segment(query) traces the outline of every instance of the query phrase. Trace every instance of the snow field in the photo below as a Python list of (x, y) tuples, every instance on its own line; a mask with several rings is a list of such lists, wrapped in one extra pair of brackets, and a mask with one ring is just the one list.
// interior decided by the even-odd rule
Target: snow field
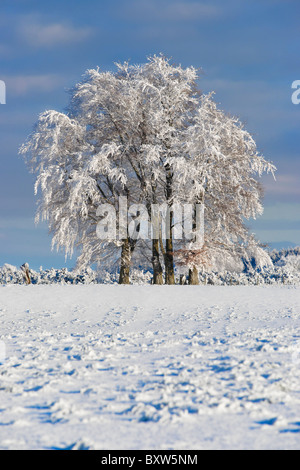
[(129, 286), (105, 285), (7, 285), (0, 287), (0, 383), (0, 449), (223, 449), (234, 448), (295, 449), (300, 447), (300, 287), (288, 286)]

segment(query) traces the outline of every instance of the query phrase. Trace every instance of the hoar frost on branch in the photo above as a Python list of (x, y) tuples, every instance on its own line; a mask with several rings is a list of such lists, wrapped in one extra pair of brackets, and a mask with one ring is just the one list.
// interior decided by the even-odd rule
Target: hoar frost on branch
[[(164, 275), (167, 285), (175, 282), (174, 265), (190, 270), (190, 282), (197, 282), (198, 270), (217, 265), (220, 260), (224, 265), (241, 259), (250, 260), (254, 253), (259, 263), (268, 264), (268, 256), (247, 229), (243, 220), (262, 214), (262, 188), (257, 178), (265, 172), (274, 173), (275, 167), (264, 159), (257, 151), (255, 142), (237, 118), (229, 116), (217, 108), (212, 93), (202, 96), (197, 87), (197, 69), (171, 65), (170, 60), (160, 55), (151, 57), (142, 65), (116, 64), (117, 72), (102, 72), (98, 69), (88, 70), (80, 83), (71, 90), (71, 98), (67, 112), (46, 111), (40, 115), (34, 131), (19, 151), (24, 154), (30, 170), (36, 174), (35, 190), (41, 193), (36, 217), (48, 221), (53, 246), (65, 249), (66, 254), (71, 256), (75, 247), (80, 251), (77, 264), (80, 268), (96, 263), (120, 262), (120, 283), (129, 283), (130, 265), (153, 265), (153, 283), (162, 284)], [(126, 227), (118, 227), (124, 235), (120, 239), (100, 240), (95, 229), (101, 217), (97, 209), (102, 203), (112, 206), (118, 215), (120, 198), (126, 198), (128, 206), (144, 204), (149, 215), (153, 206), (165, 204), (169, 209), (166, 220), (169, 236), (165, 241), (159, 232), (150, 242), (137, 237), (132, 238)], [(205, 242), (202, 247), (192, 240), (174, 240), (174, 215), (172, 209), (177, 204), (205, 204)]]

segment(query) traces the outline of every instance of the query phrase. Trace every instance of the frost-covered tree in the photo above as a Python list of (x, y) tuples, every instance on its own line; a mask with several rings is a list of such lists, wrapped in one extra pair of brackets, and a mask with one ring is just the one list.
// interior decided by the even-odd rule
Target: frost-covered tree
[(186, 134), (186, 128), (192, 123), (192, 117), (196, 112), (198, 101), (198, 92), (196, 84), (197, 76), (196, 70), (192, 67), (184, 69), (180, 66), (171, 65), (169, 60), (161, 56), (154, 56), (149, 59), (148, 63), (138, 67), (128, 67), (128, 63), (120, 67), (124, 76), (130, 76), (130, 80), (133, 84), (138, 98), (134, 104), (139, 110), (137, 130), (129, 144), (128, 158), (140, 186), (144, 200), (148, 209), (149, 216), (153, 217), (151, 210), (151, 205), (160, 204), (166, 204), (167, 210), (165, 223), (168, 234), (164, 246), (159, 234), (154, 236), (152, 242), (152, 258), (155, 283), (162, 283), (162, 270), (158, 252), (161, 250), (165, 267), (165, 279), (167, 284), (175, 284), (174, 269), (173, 224), (172, 208), (174, 204), (183, 202), (184, 198), (180, 189), (184, 178), (189, 174), (189, 163), (183, 154), (183, 147)]
[(190, 178), (185, 181), (186, 185), (185, 189), (187, 201), (204, 203), (205, 209), (205, 246), (198, 247), (189, 245), (186, 250), (181, 250), (179, 254), (181, 261), (194, 270), (198, 266), (213, 267), (217, 270), (229, 264), (240, 262), (242, 258), (247, 263), (254, 255), (258, 265), (266, 265), (271, 264), (270, 258), (248, 230), (244, 221), (263, 213), (262, 201), (263, 189), (256, 177), (260, 177), (265, 171), (274, 174), (275, 168), (273, 164), (267, 161), (258, 153), (254, 139), (244, 128), (241, 122), (236, 118), (228, 115), (218, 109), (211, 93), (200, 97), (198, 109), (192, 124), (188, 127), (185, 141), (186, 157), (189, 161), (190, 173)]
[[(130, 66), (126, 63), (117, 65), (117, 73), (89, 70), (82, 81), (72, 91), (70, 104), (66, 114), (48, 110), (40, 116), (34, 132), (20, 150), (25, 155), (31, 170), (37, 174), (36, 189), (40, 188), (42, 195), (36, 217), (48, 220), (53, 245), (65, 249), (67, 255), (72, 255), (75, 245), (81, 250), (79, 265), (102, 261), (104, 253), (115, 252), (114, 248), (122, 246), (120, 282), (129, 282), (129, 265), (136, 242), (128, 236), (120, 241), (102, 242), (97, 238), (95, 227), (98, 221), (96, 212), (99, 204), (107, 203), (117, 208), (117, 199), (121, 196), (128, 198), (128, 203), (145, 203), (150, 217), (152, 204), (166, 202), (171, 208), (175, 193), (172, 174), (180, 162), (176, 160), (181, 143), (179, 134), (185, 126), (191, 104), (196, 105), (196, 99), (192, 97), (196, 74), (193, 68), (185, 69), (171, 66), (166, 58), (153, 56), (144, 66)], [(170, 236), (163, 251), (168, 283), (174, 283), (174, 270), (172, 240), (172, 224), (170, 218)], [(159, 253), (159, 240), (155, 237), (152, 242), (152, 260), (155, 283), (162, 283), (162, 270)]]
[[(117, 72), (102, 72), (98, 69), (88, 70), (80, 83), (73, 88), (67, 113), (48, 111), (40, 115), (35, 130), (20, 150), (26, 157), (29, 167), (37, 175), (35, 190), (42, 190), (36, 217), (48, 220), (53, 246), (65, 249), (66, 255), (72, 255), (75, 245), (79, 250), (78, 267), (94, 263), (103, 264), (105, 259), (120, 261), (120, 283), (129, 283), (129, 269), (135, 252), (139, 263), (141, 257), (152, 259), (153, 283), (163, 283), (163, 264), (165, 268), (165, 283), (174, 284), (174, 252), (178, 251), (179, 261), (195, 272), (203, 265), (204, 258), (235, 256), (243, 252), (245, 245), (257, 248), (257, 242), (249, 236), (243, 220), (261, 213), (261, 188), (254, 176), (265, 171), (273, 171), (274, 167), (257, 153), (254, 141), (237, 120), (218, 110), (210, 95), (202, 97), (197, 87), (197, 71), (192, 67), (184, 68), (172, 64), (164, 56), (152, 56), (142, 65), (117, 64)], [(122, 230), (122, 236), (104, 240), (99, 239), (96, 228), (102, 216), (97, 210), (99, 206), (105, 204), (120, 214), (119, 197), (126, 198), (128, 204), (144, 204), (149, 216), (153, 218), (153, 205), (165, 205), (167, 209), (165, 222), (168, 234), (164, 242), (160, 230), (154, 231), (150, 243), (133, 236), (127, 228), (118, 226), (119, 217), (116, 218), (117, 228)], [(199, 247), (193, 242), (178, 241), (174, 245), (174, 205), (205, 203), (205, 247)]]
[[(103, 73), (94, 70), (88, 71), (84, 79), (72, 92), (72, 98), (67, 114), (51, 111), (47, 111), (40, 116), (33, 133), (21, 149), (21, 153), (26, 154), (29, 167), (37, 176), (35, 187), (36, 193), (39, 187), (42, 194), (37, 213), (37, 220), (41, 218), (48, 221), (50, 231), (53, 236), (52, 245), (65, 249), (66, 255), (72, 255), (75, 245), (81, 252), (78, 261), (79, 267), (96, 262), (102, 262), (107, 254), (111, 256), (121, 249), (120, 283), (128, 283), (130, 259), (136, 243), (126, 233), (121, 240), (116, 239), (101, 241), (97, 235), (96, 226), (100, 219), (97, 213), (99, 205), (108, 204), (118, 211), (119, 198), (123, 196), (131, 204), (140, 200), (138, 186), (131, 176), (132, 172), (126, 153), (129, 143), (123, 141), (123, 133), (130, 133), (138, 123), (134, 117), (134, 96), (125, 84), (121, 74)], [(130, 119), (130, 128), (126, 123)], [(130, 105), (133, 112), (130, 116)]]

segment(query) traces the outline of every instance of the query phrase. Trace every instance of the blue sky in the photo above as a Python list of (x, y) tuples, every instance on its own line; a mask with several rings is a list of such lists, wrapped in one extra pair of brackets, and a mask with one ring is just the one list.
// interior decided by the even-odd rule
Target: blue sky
[(35, 0), (0, 0), (0, 80), (6, 81), (6, 104), (0, 104), (0, 266), (6, 263), (18, 265), (28, 262), (32, 268), (74, 266), (75, 258), (65, 262), (64, 254), (51, 251), (51, 241), (45, 225), (34, 226), (36, 201), (33, 192), (33, 179), (18, 154), (18, 149), (31, 131), (39, 113), (47, 109), (64, 110), (68, 103), (67, 89), (79, 81), (86, 69), (99, 66), (101, 70), (114, 69), (114, 62), (129, 60), (133, 63), (143, 63), (149, 55), (162, 53), (185, 66), (192, 65), (202, 70), (199, 88), (205, 92), (214, 90), (216, 100), (222, 109), (240, 117), (255, 138), (260, 152), (277, 166), (277, 181), (270, 176), (263, 178), (265, 193), (263, 216), (247, 224), (262, 242), (282, 245), (286, 242), (300, 245), (300, 106), (292, 103), (292, 81), (300, 79), (299, 60), (300, 0), (215, 0), (211, 1), (129, 0), (72, 0), (44, 2)]

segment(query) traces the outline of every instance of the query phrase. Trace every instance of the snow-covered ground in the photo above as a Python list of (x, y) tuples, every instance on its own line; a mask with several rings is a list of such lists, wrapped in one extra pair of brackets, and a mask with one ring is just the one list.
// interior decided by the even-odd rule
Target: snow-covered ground
[(300, 288), (295, 286), (183, 286), (53, 285), (0, 285), (0, 409), (0, 449), (229, 449), (300, 449)]

